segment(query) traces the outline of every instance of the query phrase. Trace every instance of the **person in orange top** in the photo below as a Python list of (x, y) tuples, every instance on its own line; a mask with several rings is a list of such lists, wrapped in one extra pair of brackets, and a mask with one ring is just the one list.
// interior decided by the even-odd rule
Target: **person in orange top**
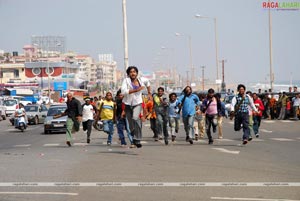
[(275, 100), (274, 95), (272, 95), (270, 99), (270, 102), (269, 103), (271, 119), (274, 119), (275, 117), (276, 103), (276, 98)]
[(154, 108), (153, 96), (151, 96), (151, 98), (150, 96), (145, 104), (145, 107), (146, 115), (145, 115), (147, 120), (150, 120), (151, 130), (152, 130), (154, 134), (153, 139), (154, 137), (155, 141), (158, 141), (158, 133), (156, 125), (156, 114)]

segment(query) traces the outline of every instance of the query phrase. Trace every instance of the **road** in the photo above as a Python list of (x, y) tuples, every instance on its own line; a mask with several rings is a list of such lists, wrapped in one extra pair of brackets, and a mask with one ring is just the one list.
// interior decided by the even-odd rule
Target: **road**
[(216, 139), (214, 145), (207, 145), (207, 139), (200, 140), (191, 145), (185, 141), (185, 137), (182, 125), (176, 142), (165, 146), (163, 141), (154, 142), (151, 133), (148, 122), (143, 125), (143, 149), (124, 148), (119, 145), (117, 135), (114, 135), (114, 143), (109, 148), (106, 144), (106, 134), (93, 130), (91, 144), (85, 144), (86, 138), (82, 130), (74, 135), (74, 144), (70, 148), (65, 145), (65, 134), (43, 134), (43, 125), (32, 125), (23, 133), (14, 129), (7, 120), (0, 122), (0, 179), (0, 201), (43, 200), (47, 201), (60, 200), (177, 200), (253, 200), (261, 201), (286, 200), (300, 200), (300, 159), (299, 155), (300, 135), (300, 121), (263, 121), (261, 127), (261, 137), (252, 141), (245, 146), (241, 144), (241, 132), (233, 132), (233, 121), (225, 120), (224, 125), (224, 139)]

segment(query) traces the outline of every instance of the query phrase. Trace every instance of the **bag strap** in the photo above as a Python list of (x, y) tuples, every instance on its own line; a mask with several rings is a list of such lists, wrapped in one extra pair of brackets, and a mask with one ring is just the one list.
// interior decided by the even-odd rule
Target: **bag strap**
[(244, 101), (245, 100), (245, 96), (243, 96), (241, 101), (236, 105), (234, 113), (238, 113), (237, 112), (239, 109), (241, 105)]

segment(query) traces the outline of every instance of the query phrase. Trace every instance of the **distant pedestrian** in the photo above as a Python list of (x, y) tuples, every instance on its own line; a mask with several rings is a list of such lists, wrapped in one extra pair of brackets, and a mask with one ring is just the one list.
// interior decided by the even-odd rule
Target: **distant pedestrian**
[(251, 94), (253, 95), (254, 104), (258, 112), (253, 115), (253, 127), (254, 133), (257, 139), (259, 136), (259, 130), (264, 109), (265, 109), (263, 104), (261, 100), (256, 93)]
[(82, 106), (82, 121), (83, 129), (84, 133), (86, 130), (87, 138), (87, 143), (90, 143), (90, 138), (92, 130), (92, 126), (94, 121), (94, 116), (96, 116), (97, 112), (97, 108), (93, 105), (91, 103), (91, 98), (87, 97), (86, 99), (85, 97), (85, 102)]
[(293, 103), (293, 112), (294, 120), (298, 120), (298, 116), (297, 115), (299, 114), (300, 106), (300, 94), (298, 94), (292, 99)]
[(252, 99), (249, 95), (245, 94), (246, 87), (242, 84), (239, 84), (237, 88), (237, 89), (239, 93), (232, 99), (231, 108), (232, 113), (234, 113), (234, 131), (238, 131), (242, 128), (241, 125), (243, 126), (243, 144), (247, 144), (250, 133), (249, 126), (249, 111), (248, 107), (250, 106), (252, 108), (253, 112), (257, 113), (257, 110), (254, 104)]
[(154, 103), (154, 107), (157, 118), (156, 119), (156, 125), (158, 129), (158, 134), (160, 138), (162, 138), (161, 136), (163, 132), (165, 145), (168, 145), (168, 127), (167, 129), (168, 121), (168, 115), (169, 103), (167, 97), (164, 93), (164, 89), (163, 87), (159, 87), (157, 90), (157, 94), (153, 96)]
[(143, 101), (142, 96), (142, 91), (146, 88), (147, 88), (148, 96), (152, 96), (151, 95), (150, 83), (148, 79), (142, 77), (138, 78), (138, 68), (134, 66), (131, 66), (127, 68), (126, 72), (128, 77), (124, 79), (122, 84), (121, 93), (124, 94), (123, 102), (125, 105), (125, 111), (127, 120), (128, 120), (131, 133), (133, 136), (133, 141), (137, 148), (141, 148), (142, 146), (141, 142), (140, 142), (142, 138), (142, 123), (140, 117), (140, 115), (142, 111), (142, 105)]
[(178, 133), (179, 129), (179, 122), (180, 116), (178, 112), (179, 112), (177, 96), (176, 93), (171, 93), (169, 96), (169, 114), (168, 112), (169, 125), (172, 142), (174, 142), (176, 138), (176, 134)]
[(206, 97), (202, 94), (198, 94), (198, 97), (200, 101), (199, 107), (197, 107), (195, 116), (194, 125), (195, 139), (197, 142), (200, 137), (200, 139), (204, 138), (205, 132), (205, 113), (203, 113), (201, 109), (203, 102), (203, 101), (205, 98)]
[[(147, 102), (145, 104), (146, 117), (145, 118), (150, 121), (150, 127), (154, 135), (153, 136), (154, 140), (157, 141), (159, 140), (158, 131), (158, 129), (156, 123), (156, 114), (154, 109), (154, 105), (153, 98), (152, 96), (149, 96)], [(154, 97), (154, 94), (153, 95)]]
[(215, 97), (217, 101), (217, 105), (218, 115), (217, 120), (218, 134), (218, 138), (221, 139), (223, 138), (223, 118), (225, 117), (227, 118), (228, 116), (227, 111), (225, 105), (225, 103), (221, 101), (221, 94), (216, 92)]
[(191, 144), (193, 144), (194, 132), (194, 120), (196, 111), (198, 108), (200, 104), (200, 100), (199, 100), (198, 96), (192, 93), (192, 89), (190, 86), (186, 86), (183, 91), (183, 95), (180, 96), (178, 100), (179, 105), (178, 105), (181, 110), (182, 108), (182, 115), (184, 126), (184, 127), (186, 134), (186, 141), (190, 143)]
[(279, 114), (278, 120), (284, 120), (286, 116), (286, 109), (288, 97), (286, 94), (286, 92), (283, 92), (281, 98), (280, 96), (280, 100), (278, 101), (281, 107), (280, 112), (280, 116)]

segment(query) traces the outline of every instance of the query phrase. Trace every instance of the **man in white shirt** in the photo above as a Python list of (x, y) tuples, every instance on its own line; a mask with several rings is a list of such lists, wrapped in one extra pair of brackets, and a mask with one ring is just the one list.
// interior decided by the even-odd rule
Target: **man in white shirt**
[(140, 115), (142, 111), (142, 105), (143, 101), (142, 96), (142, 91), (146, 88), (147, 88), (148, 96), (152, 96), (151, 95), (150, 83), (148, 79), (144, 78), (139, 78), (138, 75), (138, 68), (134, 66), (129, 66), (126, 71), (128, 77), (124, 79), (122, 85), (121, 89), (121, 93), (124, 95), (123, 102), (125, 105), (125, 109), (126, 117), (128, 121), (131, 133), (133, 136), (133, 140), (134, 146), (135, 144), (138, 149), (142, 147), (140, 141), (142, 137), (142, 123), (140, 117)]
[(88, 96), (86, 99), (85, 97), (85, 102), (82, 106), (82, 117), (83, 131), (87, 131), (87, 143), (90, 143), (90, 137), (93, 123), (94, 119), (94, 115), (96, 114), (97, 110), (97, 109), (94, 105), (90, 104), (91, 100)]

